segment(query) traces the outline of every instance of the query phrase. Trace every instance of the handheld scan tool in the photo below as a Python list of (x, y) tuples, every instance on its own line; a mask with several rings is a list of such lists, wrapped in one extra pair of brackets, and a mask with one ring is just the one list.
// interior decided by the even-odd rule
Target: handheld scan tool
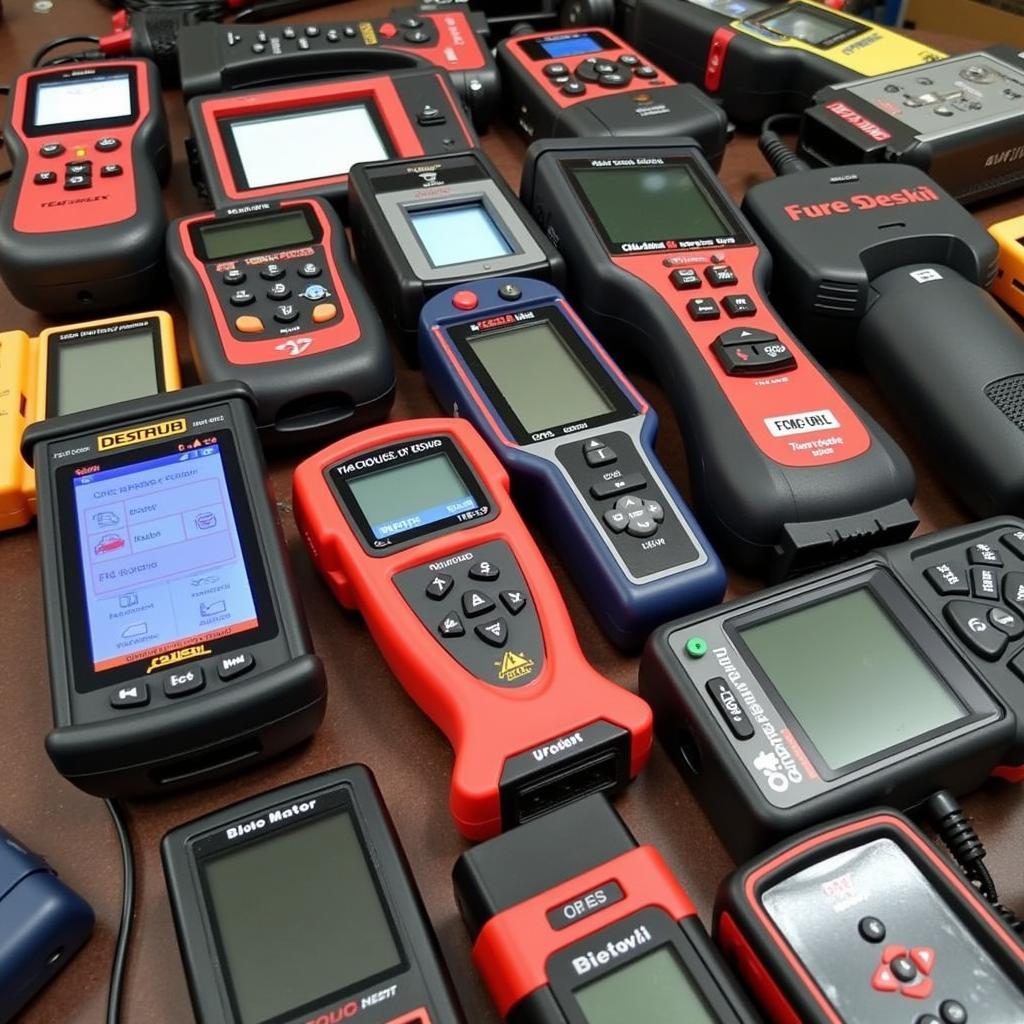
[(814, 105), (805, 111), (800, 125), (800, 154), (818, 165), (907, 162), (922, 169), (961, 202), (974, 202), (1019, 188), (1024, 176), (1024, 60), (1012, 46), (997, 46), (984, 51), (947, 58), (919, 68), (827, 87), (815, 94)]
[(394, 366), (383, 325), (351, 261), (343, 226), (331, 207), (320, 199), (311, 198), (278, 202), (267, 201), (183, 218), (173, 223), (168, 234), (168, 261), (175, 289), (188, 317), (193, 361), (201, 381), (244, 380), (257, 398), (257, 423), (266, 441), (321, 440), (384, 418), (392, 404), (395, 387)]
[(464, 852), (453, 871), (456, 898), (473, 941), (473, 959), (503, 1019), (511, 1024), (617, 1024), (630, 1019), (647, 1024), (756, 1024), (757, 1018), (702, 926), (692, 903), (654, 846), (639, 844), (603, 796), (594, 795)]
[(266, 759), (312, 735), (324, 713), (325, 685), (321, 663), (313, 653), (268, 491), (249, 390), (239, 383), (201, 386), (42, 421), (26, 429), (21, 450), (37, 470), (39, 533), (54, 726), (45, 746), (59, 772), (86, 792), (102, 796), (144, 794), (200, 782)]
[(660, 737), (735, 858), (747, 857), (781, 837), (883, 799), (894, 807), (909, 809), (940, 788), (962, 793), (978, 787), (991, 774), (1012, 781), (1024, 780), (1024, 528), (1022, 521), (1005, 517), (928, 535), (667, 625), (651, 636), (640, 666), (640, 691), (653, 706)]
[(803, 110), (822, 87), (861, 76), (880, 75), (941, 59), (947, 55), (877, 23), (806, 0), (625, 0), (625, 37), (681, 80), (696, 83), (722, 102), (731, 117), (744, 124), (758, 123), (773, 113)]
[(718, 168), (732, 131), (725, 111), (692, 84), (680, 84), (607, 29), (585, 28), (513, 36), (501, 42), (496, 50), (512, 118), (528, 140), (550, 137), (640, 136), (646, 138), (685, 136), (698, 140), (711, 164)]
[(374, 76), (365, 75), (194, 98), (188, 103), (196, 183), (216, 208), (272, 198), (320, 197), (338, 205), (346, 199), (349, 169), (357, 162), (438, 154), (476, 147), (478, 141), (444, 71), (412, 68)]
[(908, 820), (891, 809), (879, 808), (805, 832), (739, 868), (721, 887), (715, 909), (715, 939), (774, 1024), (1002, 1024), (1019, 1018), (1024, 1000), (1024, 949), (956, 868)]
[(429, 384), (445, 409), (472, 421), (511, 475), (520, 508), (533, 507), (606, 634), (626, 650), (640, 646), (654, 627), (679, 613), (720, 602), (725, 586), (724, 569), (654, 452), (657, 414), (626, 380), (560, 293), (550, 285), (521, 278), (500, 278), (444, 292), (426, 304), (420, 324), (420, 360)]
[(893, 441), (850, 400), (791, 336), (765, 297), (771, 258), (691, 140), (646, 145), (620, 140), (547, 140), (529, 148), (521, 196), (540, 224), (557, 240), (569, 269), (569, 294), (586, 325), (624, 357), (640, 355), (652, 365), (673, 404), (687, 446), (695, 505), (719, 551), (746, 569), (778, 577), (843, 558), (869, 547), (908, 536), (917, 522), (908, 504), (915, 488), (912, 467)]
[(74, 63), (31, 70), (18, 75), (12, 83), (3, 137), (12, 162), (12, 174), (0, 207), (0, 276), (16, 299), (25, 306), (52, 316), (130, 305), (160, 290), (163, 277), (163, 242), (166, 223), (160, 189), (170, 169), (169, 140), (156, 69), (149, 61), (137, 59)]
[(459, 419), (421, 419), (383, 425), (338, 442), (300, 464), (295, 473), (293, 502), (297, 523), (318, 569), (343, 607), (360, 610), (387, 663), (412, 698), (446, 735), (456, 752), (449, 805), (459, 830), (470, 839), (483, 839), (589, 793), (620, 788), (641, 771), (651, 748), (651, 719), (648, 705), (598, 674), (583, 656), (567, 609), (551, 573), (508, 496), (508, 475), (472, 425)]
[(26, 525), (36, 513), (36, 475), (21, 456), (20, 446), (25, 426), (39, 420), (178, 389), (180, 378), (173, 324), (168, 313), (158, 311), (47, 329), (34, 339), (20, 330), (0, 334), (0, 530)]
[(327, 78), (359, 72), (387, 72), (398, 69), (437, 67), (447, 72), (458, 95), (467, 107), (477, 128), (484, 131), (494, 115), (502, 92), (498, 72), (487, 44), (488, 28), (484, 14), (455, 5), (439, 10), (410, 7), (393, 9), (385, 18), (310, 24), (223, 25), (207, 21), (181, 28), (178, 38), (178, 56), (184, 98), (280, 83), (293, 83), (304, 78)]
[(199, 1024), (290, 1024), (357, 1019), (363, 1024), (462, 1024), (463, 1020), (438, 944), (395, 830), (370, 770), (361, 765), (350, 765), (279, 787), (194, 820), (169, 832), (161, 843), (165, 877), (195, 1014)]
[(1024, 507), (1024, 436), (1017, 407), (1024, 396), (1024, 350), (1020, 328), (985, 291), (995, 275), (997, 244), (976, 219), (919, 169), (906, 166), (854, 165), (787, 175), (751, 187), (742, 207), (774, 257), (772, 296), (796, 333), (813, 341), (822, 357), (849, 359), (853, 348), (895, 411), (906, 420), (953, 491), (977, 516), (1014, 511)]
[(1024, 315), (1024, 215), (1016, 217), (1002, 221), (989, 227), (989, 231), (998, 244), (997, 269), (991, 292), (1019, 316)]
[(488, 277), (511, 274), (550, 279), (560, 284), (565, 276), (562, 257), (525, 210), (496, 167), (480, 149), (431, 158), (356, 165), (350, 175), (349, 215), (357, 258), (377, 296), (379, 308), (388, 310), (402, 332), (414, 336), (421, 308), (428, 298), (454, 285)]

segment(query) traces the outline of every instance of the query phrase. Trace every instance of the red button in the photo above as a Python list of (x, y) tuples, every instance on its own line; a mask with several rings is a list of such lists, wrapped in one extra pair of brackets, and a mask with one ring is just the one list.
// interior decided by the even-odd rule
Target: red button
[(894, 959), (898, 957), (904, 957), (908, 955), (908, 950), (904, 947), (896, 945), (887, 945), (882, 954), (882, 963), (887, 965)]
[(386, 38), (393, 38), (397, 33), (397, 28), (393, 23), (387, 22), (383, 22), (377, 31), (379, 35)]
[(922, 974), (929, 975), (932, 971), (934, 964), (936, 955), (933, 949), (925, 947), (914, 947), (910, 953), (910, 958)]
[(880, 965), (873, 976), (871, 984), (873, 988), (881, 992), (895, 992), (899, 991), (900, 986), (898, 981), (886, 965)]
[(902, 996), (921, 1000), (929, 998), (933, 990), (933, 981), (929, 978), (924, 978), (919, 982), (912, 985), (902, 987), (901, 992)]
[(459, 309), (467, 311), (475, 309), (479, 304), (478, 296), (473, 291), (463, 290), (455, 293), (452, 299), (453, 306)]

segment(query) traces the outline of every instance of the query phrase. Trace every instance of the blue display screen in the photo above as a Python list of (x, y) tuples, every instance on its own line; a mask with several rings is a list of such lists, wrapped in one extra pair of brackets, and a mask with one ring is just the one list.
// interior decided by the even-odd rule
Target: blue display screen
[(204, 446), (87, 474), (72, 480), (93, 670), (100, 672), (192, 644), (199, 644), (258, 627), (259, 623), (228, 488), (220, 444)]
[(408, 214), (411, 224), (431, 263), (436, 267), (440, 267), (495, 258), (511, 254), (513, 250), (500, 229), (481, 201), (465, 204), (431, 209), (411, 210)]
[(583, 35), (566, 38), (556, 39), (548, 41), (538, 41), (541, 48), (550, 58), (558, 58), (569, 57), (599, 52), (604, 49), (602, 43), (590, 35)]

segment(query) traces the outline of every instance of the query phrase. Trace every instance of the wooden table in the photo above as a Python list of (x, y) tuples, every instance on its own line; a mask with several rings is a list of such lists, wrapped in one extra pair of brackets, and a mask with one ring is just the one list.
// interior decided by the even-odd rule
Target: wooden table
[[(159, 839), (172, 827), (238, 799), (344, 763), (362, 761), (374, 770), (404, 843), (471, 1024), (494, 1024), (498, 1019), (470, 964), (467, 938), (453, 901), (449, 871), (465, 845), (453, 827), (446, 808), (451, 757), (447, 743), (395, 682), (359, 618), (343, 612), (317, 578), (296, 532), (290, 508), (290, 460), (272, 466), (282, 520), (317, 648), (327, 667), (331, 694), (325, 722), (311, 743), (266, 767), (192, 793), (128, 805), (139, 876), (138, 900), (123, 1007), (127, 1024), (178, 1024), (192, 1019), (159, 858)], [(99, 1024), (104, 1018), (109, 970), (119, 917), (122, 885), (118, 844), (103, 804), (64, 781), (51, 766), (42, 743), (51, 723), (35, 530), (31, 528), (0, 538), (4, 575), (0, 588), (4, 649), (0, 685), (0, 823), (32, 848), (46, 855), (64, 879), (94, 906), (99, 923), (86, 948), (22, 1016), (24, 1024)], [(617, 803), (639, 840), (656, 844), (690, 892), (707, 922), (716, 887), (732, 865), (707, 821), (661, 750), (657, 748), (645, 773)], [(56, 36), (78, 32), (103, 34), (109, 25), (109, 11), (94, 0), (55, 0), (50, 15), (35, 13), (29, 0), (10, 0), (0, 23), (0, 83), (24, 67), (38, 46)], [(989, 862), (1005, 901), (1024, 912), (1024, 804), (1009, 788), (993, 785), (965, 801), (990, 850)], [(861, 374), (845, 370), (837, 377), (905, 448), (918, 470), (919, 496), (915, 506), (925, 532), (966, 521), (969, 517), (935, 478), (920, 451)], [(627, 688), (636, 688), (637, 660), (622, 658), (601, 635), (555, 554), (548, 552), (589, 658), (597, 668)], [(200, 209), (189, 181), (182, 143), (188, 131), (179, 94), (166, 94), (175, 164), (166, 196), (171, 217)], [(748, 187), (770, 175), (751, 137), (740, 137), (729, 147), (720, 177), (738, 201)], [(659, 455), (685, 493), (686, 469), (680, 438), (662, 392), (653, 381), (638, 377), (637, 383), (661, 414)], [(399, 359), (399, 389), (393, 419), (439, 414), (422, 378)], [(514, 186), (518, 184), (524, 144), (501, 124), (485, 137), (484, 146)], [(16, 304), (0, 285), (0, 329), (22, 328), (33, 334), (47, 323)], [(392, 5), (386, 0), (355, 0), (310, 15), (308, 20), (381, 15)], [(986, 224), (1022, 211), (1016, 198), (977, 211)], [(972, 48), (967, 41), (928, 37), (927, 41), (949, 51)], [(732, 576), (730, 594), (753, 590), (756, 582)], [(179, 341), (185, 354), (186, 326), (175, 309)]]

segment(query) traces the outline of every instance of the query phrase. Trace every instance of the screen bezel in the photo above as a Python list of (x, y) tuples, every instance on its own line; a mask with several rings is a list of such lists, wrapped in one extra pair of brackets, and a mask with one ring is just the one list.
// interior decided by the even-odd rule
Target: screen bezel
[[(419, 248), (421, 254), (435, 271), (448, 275), (458, 268), (467, 266), (492, 267), (499, 262), (522, 256), (522, 251), (512, 233), (505, 224), (487, 195), (482, 194), (446, 199), (440, 202), (403, 202), (399, 207), (411, 234)], [(441, 264), (436, 262), (424, 243), (421, 235), (414, 222), (414, 216), (418, 214), (430, 214), (469, 208), (481, 208), (510, 251), (492, 256)]]
[(316, 175), (279, 183), (254, 186), (249, 184), (245, 169), (234, 138), (233, 128), (238, 125), (259, 121), (280, 120), (331, 111), (358, 108), (364, 109), (378, 133), (387, 153), (384, 159), (391, 160), (398, 156), (395, 144), (373, 96), (340, 96), (329, 101), (309, 104), (300, 102), (245, 114), (228, 113), (215, 119), (235, 187), (239, 192), (265, 193), (275, 190), (288, 190), (300, 187), (305, 183), (318, 181), (331, 182), (347, 182), (349, 171), (326, 175)]
[[(324, 477), (339, 506), (365, 550), (376, 556), (386, 556), (419, 543), (427, 538), (471, 527), (495, 518), (497, 514), (495, 503), (452, 437), (445, 435), (411, 437), (399, 442), (359, 453), (339, 462), (332, 463), (324, 471)], [(411, 464), (439, 454), (447, 455), (453, 468), (477, 503), (475, 514), (461, 513), (416, 528), (390, 538), (377, 539), (349, 486), (349, 482), (389, 469)], [(371, 460), (372, 464), (343, 473), (340, 467)], [(429, 444), (435, 441), (441, 442), (416, 453), (411, 450), (414, 445)], [(470, 515), (461, 520), (458, 515)]]
[[(164, 357), (164, 342), (160, 321), (154, 317), (110, 325), (83, 338), (81, 329), (51, 332), (47, 338), (45, 407), (47, 416), (57, 415), (61, 397), (59, 363), (63, 349), (79, 344), (87, 345), (93, 342), (105, 340), (118, 335), (147, 329), (151, 335), (152, 353), (156, 372), (157, 388), (155, 393), (161, 393), (167, 390)], [(95, 408), (105, 403), (99, 402)]]
[(201, 261), (218, 265), (231, 263), (255, 253), (283, 251), (276, 248), (256, 248), (230, 256), (212, 258), (208, 254), (201, 229), (224, 224), (241, 224), (295, 213), (301, 211), (313, 236), (311, 242), (296, 244), (299, 248), (319, 244), (323, 237), (323, 227), (311, 204), (303, 201), (295, 201), (286, 205), (276, 206), (270, 209), (255, 211), (241, 215), (223, 215), (215, 214), (198, 218), (188, 224), (188, 234), (192, 250)]
[(553, 425), (540, 432), (531, 433), (527, 431), (473, 349), (473, 340), (546, 324), (559, 336), (601, 393), (614, 408), (610, 413), (586, 421), (588, 428), (602, 428), (637, 415), (637, 411), (618, 382), (557, 307), (549, 304), (532, 310), (535, 318), (484, 331), (474, 331), (471, 322), (446, 328), (448, 335), (466, 366), (508, 430), (519, 445), (523, 446), (578, 432), (572, 429), (581, 421), (568, 421)]
[[(699, 162), (691, 156), (672, 156), (656, 157), (662, 162), (658, 165), (630, 166), (611, 166), (609, 156), (590, 158), (559, 158), (559, 164), (566, 179), (590, 223), (610, 255), (649, 255), (652, 251), (662, 255), (669, 255), (704, 248), (720, 249), (751, 244), (751, 240), (741, 223), (732, 202)], [(691, 174), (699, 191), (722, 221), (731, 230), (731, 235), (708, 240), (707, 236), (637, 237), (621, 242), (612, 241), (595, 209), (573, 171), (580, 170), (600, 172), (606, 171), (671, 169), (675, 167), (682, 167)], [(664, 249), (632, 252), (626, 247), (646, 243), (663, 245)], [(628, 159), (624, 153), (620, 159)], [(653, 159), (644, 155), (645, 160)]]
[[(139, 116), (139, 93), (137, 68), (129, 63), (96, 70), (95, 74), (86, 75), (81, 71), (59, 70), (44, 74), (34, 75), (29, 79), (24, 108), (22, 130), (26, 136), (36, 138), (74, 132), (104, 130), (133, 124)], [(128, 75), (131, 110), (129, 114), (106, 118), (72, 121), (40, 126), (33, 125), (39, 89), (43, 85), (50, 85), (60, 82), (84, 81), (88, 78), (93, 81), (103, 78), (121, 77)]]
[[(823, 781), (833, 782), (861, 772), (867, 768), (928, 744), (941, 736), (960, 732), (991, 716), (991, 702), (984, 700), (984, 691), (950, 645), (891, 574), (879, 568), (874, 568), (831, 587), (799, 592), (774, 604), (769, 609), (756, 609), (725, 620), (724, 631), (748, 669), (797, 738), (804, 752)], [(964, 716), (904, 741), (885, 748), (836, 770), (829, 766), (797, 716), (743, 639), (743, 629), (768, 623), (816, 604), (864, 589), (868, 590), (907, 643), (930, 668), (949, 694), (964, 710)]]
[[(743, 18), (740, 23), (756, 27), (759, 31), (768, 33), (776, 38), (814, 49), (827, 50), (868, 32), (870, 27), (845, 17), (830, 9), (796, 0), (796, 2), (779, 5), (755, 15)], [(835, 23), (838, 30), (832, 35), (817, 43), (807, 42), (771, 27), (767, 22), (784, 15), (791, 15), (801, 11), (814, 18)]]
[[(69, 656), (75, 691), (84, 694), (152, 675), (144, 668), (156, 655), (97, 672), (93, 667), (91, 642), (88, 625), (86, 591), (80, 551), (80, 539), (73, 483), (76, 468), (99, 464), (101, 471), (164, 456), (179, 451), (179, 445), (196, 436), (194, 429), (173, 439), (130, 448), (104, 457), (95, 452), (74, 463), (61, 465), (53, 474), (59, 522), (73, 524), (61, 546), (61, 560), (64, 582), (64, 606), (70, 638)], [(257, 556), (261, 549), (232, 430), (226, 425), (216, 432), (243, 559), (259, 624), (255, 628), (204, 642), (211, 657), (271, 639), (277, 635), (279, 626), (264, 565)], [(181, 640), (177, 647), (190, 646), (188, 637)]]
[(272, 1017), (261, 1020), (258, 1024), (284, 1024), (372, 987), (377, 988), (387, 979), (407, 973), (411, 965), (403, 933), (382, 881), (380, 860), (367, 838), (367, 832), (352, 795), (346, 786), (331, 790), (314, 792), (319, 807), (308, 813), (271, 824), (251, 834), (232, 841), (226, 837), (228, 828), (247, 823), (257, 817), (265, 817), (277, 809), (284, 809), (303, 802), (303, 797), (297, 796), (223, 823), (210, 832), (191, 841), (189, 847), (200, 896), (199, 902), (209, 940), (217, 950), (217, 963), (222, 966), (216, 973), (236, 1019), (240, 1019), (236, 993), (225, 955), (220, 931), (217, 925), (205, 865), (222, 855), (271, 839), (281, 832), (333, 815), (348, 814), (364, 856), (400, 958), (399, 964), (337, 990), (321, 994), (301, 1005)]
[[(570, 61), (583, 61), (589, 58), (597, 58), (601, 52), (619, 51), (622, 47), (599, 28), (575, 31), (566, 31), (551, 33), (541, 37), (527, 39), (518, 42), (519, 49), (534, 62), (564, 63)], [(551, 56), (544, 51), (543, 46), (545, 42), (561, 41), (588, 36), (599, 45), (600, 49), (581, 54), (559, 57)]]

